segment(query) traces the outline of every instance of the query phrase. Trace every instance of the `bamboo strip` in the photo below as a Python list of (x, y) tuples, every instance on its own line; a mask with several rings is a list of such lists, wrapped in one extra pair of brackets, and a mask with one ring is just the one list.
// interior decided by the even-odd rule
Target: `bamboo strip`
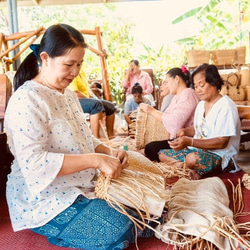
[(37, 35), (38, 37), (40, 34), (40, 32), (45, 28), (41, 27), (29, 35), (23, 38), (23, 39), (16, 43), (4, 52), (1, 55), (0, 53), (0, 58), (4, 57), (5, 56), (11, 51), (13, 50), (26, 41), (32, 37)]

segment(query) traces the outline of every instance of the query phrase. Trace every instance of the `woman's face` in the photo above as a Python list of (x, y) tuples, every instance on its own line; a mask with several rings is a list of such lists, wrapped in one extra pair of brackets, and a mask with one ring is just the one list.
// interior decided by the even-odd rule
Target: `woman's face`
[(130, 73), (134, 74), (138, 72), (139, 72), (139, 66), (138, 66), (133, 62), (132, 61), (129, 65), (129, 67)]
[[(45, 69), (45, 75), (47, 83), (51, 88), (59, 89), (61, 90), (66, 88), (73, 80), (79, 73), (83, 60), (85, 52), (85, 49), (81, 47), (75, 47), (67, 52), (65, 55), (53, 58), (47, 56), (43, 61), (42, 67), (46, 68)], [(46, 52), (41, 52), (44, 53)]]
[(160, 96), (163, 97), (169, 94), (170, 92), (167, 86), (167, 84), (165, 80), (161, 83), (160, 88)]
[(205, 73), (204, 71), (196, 74), (193, 78), (195, 91), (197, 94), (200, 100), (210, 101), (212, 99), (216, 96), (218, 95), (218, 91), (216, 87), (213, 86), (207, 82), (206, 83), (205, 77)]
[(135, 93), (133, 94), (135, 102), (138, 104), (142, 103), (143, 99), (143, 94), (141, 93)]
[(163, 84), (165, 84), (167, 89), (168, 89), (170, 94), (176, 94), (178, 89), (178, 85), (177, 76), (175, 77), (171, 77), (168, 73), (165, 77), (165, 81), (164, 79)]

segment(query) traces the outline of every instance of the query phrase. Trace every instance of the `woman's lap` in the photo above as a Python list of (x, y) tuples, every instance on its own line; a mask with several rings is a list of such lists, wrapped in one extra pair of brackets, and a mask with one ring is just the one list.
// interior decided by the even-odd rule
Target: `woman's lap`
[(92, 250), (95, 249), (123, 249), (133, 242), (134, 242), (135, 227), (128, 217), (120, 213), (108, 205), (106, 201), (98, 199), (91, 200), (84, 198), (78, 200), (73, 205), (65, 210), (44, 226), (38, 228), (32, 229), (35, 232), (46, 236), (51, 244), (66, 247), (86, 249)]
[(89, 113), (91, 115), (97, 114), (98, 113), (103, 112), (105, 111), (103, 105), (101, 101), (96, 99), (90, 98), (79, 98), (80, 103), (82, 108), (84, 112), (85, 113)]
[(194, 148), (186, 148), (188, 149), (178, 150), (180, 151), (175, 151), (172, 149), (165, 150), (161, 150), (161, 152), (165, 155), (174, 159), (177, 160), (184, 162), (185, 161), (185, 157), (191, 153), (195, 153), (197, 159), (197, 163), (199, 166), (199, 171), (197, 171), (201, 174), (204, 174), (213, 171), (218, 171), (218, 172), (222, 171), (221, 168), (221, 157), (211, 152), (200, 149)]
[(146, 157), (150, 159), (152, 161), (160, 161), (159, 158), (158, 154), (161, 149), (169, 149), (170, 147), (167, 140), (162, 140), (164, 141), (155, 141), (148, 143), (145, 147), (144, 154), (145, 152)]
[(106, 115), (108, 116), (114, 114), (116, 112), (116, 108), (114, 104), (112, 102), (105, 100), (101, 100), (105, 110)]

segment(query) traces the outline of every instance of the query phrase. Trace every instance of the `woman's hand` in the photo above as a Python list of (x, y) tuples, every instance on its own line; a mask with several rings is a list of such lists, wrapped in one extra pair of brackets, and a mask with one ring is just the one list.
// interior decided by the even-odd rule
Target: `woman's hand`
[(112, 152), (112, 156), (113, 156), (119, 159), (122, 166), (122, 169), (124, 169), (128, 167), (128, 156), (125, 150), (119, 150), (113, 149)]
[(105, 173), (106, 176), (112, 179), (118, 178), (121, 174), (122, 170), (128, 166), (128, 156), (126, 152), (127, 151), (121, 150), (112, 149), (109, 155), (103, 154), (96, 154), (97, 165), (96, 166), (98, 169)]
[(177, 132), (176, 137), (181, 137), (185, 136), (185, 129), (183, 128), (181, 129)]
[(105, 176), (111, 179), (113, 179), (118, 178), (121, 174), (122, 168), (123, 170), (122, 165), (119, 159), (115, 157), (103, 154), (96, 154), (95, 157), (94, 161), (96, 161), (95, 167), (105, 174)]
[(151, 106), (147, 104), (143, 103), (142, 102), (139, 106), (141, 111), (146, 113), (151, 114), (154, 110), (155, 109)]
[(135, 72), (134, 67), (129, 67), (128, 72), (129, 76), (130, 75), (134, 74), (134, 70)]
[(182, 128), (177, 132), (176, 137), (181, 137), (185, 136), (192, 137), (195, 135), (195, 130), (193, 126), (192, 127)]
[(168, 142), (170, 147), (176, 151), (180, 150), (187, 147), (188, 146), (190, 146), (190, 141), (192, 141), (192, 138), (184, 136), (179, 136), (181, 137), (178, 137), (172, 141), (170, 141)]

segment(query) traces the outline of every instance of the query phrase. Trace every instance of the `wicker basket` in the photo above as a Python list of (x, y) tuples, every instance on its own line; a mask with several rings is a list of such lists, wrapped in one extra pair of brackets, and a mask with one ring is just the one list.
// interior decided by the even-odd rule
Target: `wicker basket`
[(145, 145), (149, 143), (149, 142), (156, 141), (166, 140), (170, 138), (170, 136), (168, 132), (164, 126), (163, 122), (156, 119), (153, 116), (138, 110), (136, 121), (136, 132), (135, 136), (136, 146), (137, 149), (141, 149), (145, 147)]
[(232, 65), (234, 64), (236, 55), (236, 50), (234, 49), (231, 49), (227, 50), (216, 50), (214, 51), (215, 59), (214, 58), (215, 63), (217, 66)]
[(250, 71), (249, 67), (245, 66), (243, 68), (242, 66), (240, 71), (241, 79), (241, 85), (244, 86), (250, 86)]
[(195, 67), (204, 63), (209, 63), (210, 57), (211, 52), (210, 51), (202, 50), (190, 50), (192, 51), (188, 51), (187, 54), (188, 66), (191, 67)]
[(247, 101), (250, 101), (250, 86), (245, 86), (246, 96)]
[(234, 64), (239, 65), (245, 64), (246, 52), (246, 47), (244, 46), (242, 47), (240, 47), (236, 48), (236, 52), (235, 57)]
[[(149, 220), (151, 219), (151, 214), (160, 217), (164, 208), (166, 202), (165, 183), (165, 179), (163, 173), (159, 167), (144, 156), (137, 152), (128, 151), (128, 157), (129, 165), (127, 168), (122, 170), (121, 176), (116, 179), (110, 179), (106, 177), (104, 173), (101, 173), (97, 179), (95, 187), (95, 192), (97, 197), (105, 200), (112, 206), (120, 212), (128, 216), (132, 221), (137, 222), (125, 209), (127, 207), (134, 208), (144, 221), (144, 219)], [(139, 211), (145, 211), (142, 213)]]

